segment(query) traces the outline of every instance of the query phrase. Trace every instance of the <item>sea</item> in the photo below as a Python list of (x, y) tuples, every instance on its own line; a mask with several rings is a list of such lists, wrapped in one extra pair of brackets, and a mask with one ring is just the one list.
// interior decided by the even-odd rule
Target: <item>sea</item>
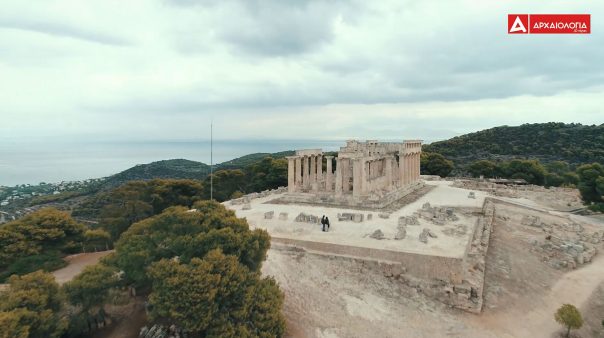
[[(20, 184), (58, 183), (64, 181), (76, 181), (109, 176), (139, 164), (145, 164), (155, 161), (171, 159), (187, 159), (210, 164), (210, 140), (146, 141), (81, 141), (29, 140), (27, 141), (8, 141), (0, 142), (0, 186), (14, 186)], [(298, 149), (321, 148), (325, 151), (335, 151), (346, 143), (342, 140), (213, 140), (213, 164), (226, 161), (252, 153), (270, 153)]]

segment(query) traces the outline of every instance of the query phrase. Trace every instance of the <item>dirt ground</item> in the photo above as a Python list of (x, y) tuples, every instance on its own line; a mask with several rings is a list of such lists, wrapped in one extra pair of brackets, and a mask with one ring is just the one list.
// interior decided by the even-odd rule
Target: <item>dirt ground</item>
[[(478, 338), (509, 337), (559, 337), (564, 329), (553, 320), (554, 311), (564, 303), (572, 303), (580, 309), (585, 319), (583, 328), (573, 333), (574, 337), (604, 337), (601, 322), (604, 318), (604, 255), (602, 242), (597, 247), (598, 253), (592, 261), (575, 269), (556, 269), (545, 263), (542, 256), (534, 251), (534, 240), (545, 236), (541, 229), (520, 224), (519, 220), (524, 214), (539, 213), (542, 220), (547, 222), (558, 217), (568, 217), (559, 212), (547, 214), (547, 210), (528, 209), (508, 204), (496, 206), (496, 215), (486, 263), (483, 312), (477, 315), (454, 309), (425, 296), (419, 287), (409, 286), (394, 278), (386, 277), (372, 269), (370, 264), (345, 258), (322, 255), (273, 243), (262, 269), (263, 274), (275, 276), (285, 294), (284, 312), (287, 322), (287, 337), (314, 337), (318, 338), (355, 337), (416, 337), (420, 338), (457, 337)], [(145, 321), (144, 310), (139, 302), (123, 314), (124, 318), (99, 333), (98, 338), (135, 338)], [(92, 255), (73, 258), (71, 265), (54, 273), (64, 280), (78, 273), (85, 265), (95, 263), (103, 254), (98, 252), (99, 258)], [(571, 216), (578, 220), (593, 220), (594, 227), (604, 227), (597, 218), (580, 218)], [(545, 201), (551, 197), (542, 197)]]
[(86, 266), (95, 264), (103, 257), (112, 252), (112, 250), (108, 251), (89, 253), (84, 253), (68, 256), (64, 259), (68, 262), (68, 266), (55, 271), (53, 273), (58, 284), (62, 284), (70, 280), (82, 271)]
[[(540, 229), (521, 225), (516, 220), (519, 214), (533, 212), (507, 205), (500, 207), (494, 226), (486, 264), (484, 306), (479, 316), (452, 309), (440, 303), (430, 300), (415, 289), (404, 285), (398, 281), (375, 273), (361, 263), (334, 257), (328, 257), (274, 245), (262, 269), (265, 274), (275, 276), (286, 295), (284, 311), (288, 321), (288, 337), (535, 337), (558, 337), (564, 330), (552, 319), (556, 309), (564, 303), (571, 303), (581, 309), (586, 321), (583, 328), (574, 333), (575, 337), (604, 337), (600, 322), (604, 317), (604, 256), (601, 252), (593, 261), (574, 270), (557, 270), (547, 265), (532, 249), (534, 239), (544, 234)], [(542, 214), (543, 219), (549, 218)]]

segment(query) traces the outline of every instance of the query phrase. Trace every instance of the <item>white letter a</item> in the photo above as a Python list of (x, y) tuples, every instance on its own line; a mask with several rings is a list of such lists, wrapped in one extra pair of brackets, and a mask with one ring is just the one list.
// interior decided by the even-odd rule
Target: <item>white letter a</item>
[(517, 31), (521, 31), (526, 33), (527, 31), (525, 27), (519, 17), (520, 16), (517, 16), (509, 32), (512, 33)]

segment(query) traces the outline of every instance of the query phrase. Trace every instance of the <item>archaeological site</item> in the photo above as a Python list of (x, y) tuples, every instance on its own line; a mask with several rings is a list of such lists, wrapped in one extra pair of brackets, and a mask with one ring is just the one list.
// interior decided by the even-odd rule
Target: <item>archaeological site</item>
[[(592, 274), (604, 274), (604, 262), (599, 258), (604, 236), (603, 221), (573, 213), (582, 204), (576, 190), (499, 184), (478, 179), (445, 179), (420, 174), (421, 141), (413, 140), (398, 143), (350, 140), (335, 154), (316, 149), (297, 150), (294, 156), (288, 156), (288, 187), (250, 194), (223, 203), (253, 227), (266, 229), (273, 239), (264, 273), (275, 276), (286, 293), (285, 312), (298, 320), (288, 323), (299, 336), (322, 337), (399, 337), (403, 331), (406, 337), (434, 337), (446, 335), (458, 337), (550, 337), (535, 332), (556, 332), (558, 327), (550, 313), (566, 298), (585, 306), (604, 306), (604, 300), (588, 305), (592, 292), (603, 292), (598, 286), (601, 278)], [(582, 291), (560, 293), (573, 286), (575, 274), (586, 275), (578, 284), (590, 284)], [(526, 315), (534, 320), (530, 323), (521, 321)]]

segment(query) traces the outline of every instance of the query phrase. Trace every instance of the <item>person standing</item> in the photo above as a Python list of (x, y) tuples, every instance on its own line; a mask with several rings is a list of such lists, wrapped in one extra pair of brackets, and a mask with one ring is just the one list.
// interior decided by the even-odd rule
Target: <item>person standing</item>
[(323, 215), (321, 219), (322, 229), (322, 231), (325, 231), (326, 219), (325, 215)]
[(327, 227), (327, 231), (329, 231), (330, 225), (329, 218), (327, 217), (325, 217), (325, 224)]

